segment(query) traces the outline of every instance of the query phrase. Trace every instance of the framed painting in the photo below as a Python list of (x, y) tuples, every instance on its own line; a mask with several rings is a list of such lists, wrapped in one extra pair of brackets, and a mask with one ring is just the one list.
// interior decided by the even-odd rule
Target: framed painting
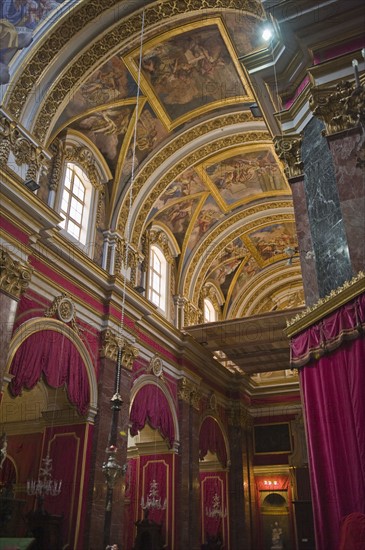
[(290, 427), (289, 422), (282, 423), (259, 425), (254, 426), (254, 450), (255, 454), (268, 454), (291, 453), (292, 449)]

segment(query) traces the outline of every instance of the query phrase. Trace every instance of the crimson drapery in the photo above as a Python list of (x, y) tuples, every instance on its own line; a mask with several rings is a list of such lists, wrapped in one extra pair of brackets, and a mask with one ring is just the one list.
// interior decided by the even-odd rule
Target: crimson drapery
[(133, 437), (145, 426), (146, 422), (154, 429), (158, 429), (162, 436), (168, 440), (170, 447), (172, 447), (174, 440), (174, 429), (172, 416), (168, 402), (162, 391), (155, 385), (149, 384), (141, 388), (138, 392), (133, 403), (130, 414), (130, 421), (131, 423), (130, 432)]
[(291, 339), (290, 347), (291, 357), (291, 366), (297, 368), (301, 367), (313, 359), (317, 359), (340, 346), (343, 341), (354, 339), (363, 333), (365, 329), (365, 294), (358, 296), (358, 297), (329, 315), (324, 319), (305, 330)]
[(13, 376), (8, 388), (14, 397), (20, 395), (23, 388), (32, 389), (43, 376), (50, 387), (56, 388), (66, 385), (67, 393), (71, 403), (75, 405), (79, 413), (83, 415), (87, 413), (90, 399), (88, 378), (82, 358), (73, 343), (63, 334), (49, 330), (41, 330), (29, 336), (22, 344), (17, 351), (12, 362), (10, 372)]
[[(299, 338), (295, 339), (293, 350), (300, 358), (311, 356), (318, 347), (318, 334), (326, 335), (326, 342), (330, 342), (328, 349), (335, 343), (340, 347), (322, 356), (316, 361), (311, 361), (299, 371), (307, 426), (308, 449), (317, 550), (333, 550), (338, 548), (341, 518), (353, 512), (365, 513), (365, 340), (358, 327), (363, 325), (365, 300), (362, 296), (321, 321), (321, 327), (312, 327), (301, 336), (301, 347), (298, 346)], [(360, 337), (351, 341), (346, 341), (346, 336), (356, 337)]]
[(216, 420), (212, 417), (208, 415), (203, 422), (200, 430), (199, 439), (199, 452), (200, 458), (202, 461), (209, 451), (216, 454), (219, 461), (223, 467), (226, 467), (227, 461), (227, 453), (223, 435), (220, 427)]

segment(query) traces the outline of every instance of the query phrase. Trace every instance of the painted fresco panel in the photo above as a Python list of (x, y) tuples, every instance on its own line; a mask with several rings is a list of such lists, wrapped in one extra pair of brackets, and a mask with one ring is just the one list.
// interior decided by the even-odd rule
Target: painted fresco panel
[(198, 215), (194, 226), (191, 233), (188, 244), (188, 250), (192, 250), (194, 247), (204, 236), (224, 215), (220, 208), (212, 197), (208, 197), (201, 209)]
[(156, 218), (156, 220), (162, 223), (169, 228), (175, 237), (180, 247), (182, 248), (183, 242), (190, 223), (191, 218), (196, 208), (199, 199), (186, 199), (188, 200), (179, 201), (163, 211)]
[(176, 199), (187, 197), (206, 190), (206, 189), (200, 178), (194, 169), (188, 169), (170, 184), (156, 202), (151, 212), (150, 217), (152, 217), (160, 210)]
[(252, 152), (242, 153), (223, 159), (205, 168), (206, 174), (215, 187), (224, 201), (228, 205), (232, 205), (248, 199), (259, 194), (286, 190), (286, 185), (282, 173), (271, 151), (266, 150)]
[(57, 9), (60, 5), (64, 3), (63, 0), (34, 0), (30, 1), (2, 0), (0, 4), (0, 84), (4, 84), (8, 83), (10, 78), (8, 66), (17, 51), (27, 47), (32, 43), (34, 32), (39, 25), (47, 18), (50, 13)]
[(289, 223), (276, 224), (265, 227), (254, 232), (249, 235), (250, 240), (254, 245), (263, 261), (267, 261), (275, 259), (279, 255), (285, 254), (285, 249), (290, 248), (297, 249), (298, 245), (294, 223), (287, 222)]
[[(166, 116), (168, 120), (173, 122), (182, 117), (186, 117), (190, 111), (201, 111), (211, 108), (211, 104), (217, 102), (225, 102), (239, 98), (248, 98), (248, 92), (243, 82), (244, 75), (239, 73), (240, 67), (233, 62), (228, 45), (229, 40), (219, 19), (219, 24), (204, 26), (190, 25), (184, 33), (182, 29), (175, 30), (176, 34), (167, 33), (158, 41), (146, 45), (142, 59), (142, 78), (145, 91), (150, 100), (152, 95), (158, 103), (157, 108)], [(136, 74), (139, 63), (139, 52), (135, 51), (134, 58), (127, 61)]]
[(115, 168), (118, 160), (120, 150), (132, 116), (134, 105), (130, 106), (121, 106), (94, 112), (87, 116), (83, 117), (72, 124), (72, 128), (81, 132), (96, 145), (96, 146), (104, 155), (111, 168)]

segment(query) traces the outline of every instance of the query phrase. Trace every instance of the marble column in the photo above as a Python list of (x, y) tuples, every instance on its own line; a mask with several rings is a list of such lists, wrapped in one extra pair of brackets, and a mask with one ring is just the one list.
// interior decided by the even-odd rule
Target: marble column
[(301, 152), (302, 144), (302, 137), (298, 135), (288, 135), (275, 138), (275, 146), (277, 154), (284, 164), (284, 168), (292, 193), (299, 250), (304, 291), (306, 305), (310, 306), (317, 302), (319, 298), (319, 294), (314, 249), (310, 226), (310, 220), (308, 211), (304, 180), (302, 156)]
[[(103, 344), (98, 383), (98, 414), (96, 418), (94, 442), (90, 479), (90, 489), (87, 525), (88, 541), (88, 549), (93, 550), (98, 550), (105, 547), (105, 537), (110, 538), (108, 544), (115, 543), (122, 547), (123, 533), (124, 480), (123, 476), (118, 479), (113, 490), (111, 510), (107, 509), (107, 485), (102, 469), (103, 464), (106, 460), (106, 450), (108, 446), (112, 420), (111, 399), (115, 392), (115, 380), (118, 344), (118, 336), (108, 329), (102, 335)], [(131, 384), (132, 384), (130, 371), (137, 349), (126, 343), (123, 348), (122, 370), (120, 388), (120, 393), (123, 403), (119, 414), (117, 428), (118, 439), (117, 444), (117, 461), (120, 466), (124, 466), (127, 461), (127, 437), (121, 435), (121, 432), (127, 434), (128, 426)], [(107, 515), (107, 520), (109, 533), (104, 533)]]
[(30, 282), (32, 270), (29, 265), (13, 259), (9, 253), (4, 249), (0, 247), (0, 317), (1, 321), (0, 342), (0, 347), (1, 351), (0, 358), (0, 391), (2, 391), (4, 374), (7, 362), (9, 346), (12, 336), (17, 307), (21, 295), (27, 288)]
[(200, 419), (199, 408), (200, 394), (196, 385), (187, 379), (183, 377), (180, 381), (178, 394), (179, 400), (180, 438), (180, 453), (178, 480), (178, 484), (176, 488), (176, 502), (175, 511), (178, 537), (176, 543), (177, 550), (200, 550), (201, 546), (200, 539), (200, 494), (199, 471), (199, 435)]

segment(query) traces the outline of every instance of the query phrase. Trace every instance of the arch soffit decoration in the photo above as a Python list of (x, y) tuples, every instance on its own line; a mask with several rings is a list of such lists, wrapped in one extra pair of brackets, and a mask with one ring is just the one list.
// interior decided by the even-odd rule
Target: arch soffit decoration
[(139, 391), (142, 387), (150, 385), (156, 386), (163, 394), (166, 398), (167, 402), (169, 406), (173, 421), (174, 429), (174, 450), (176, 450), (179, 444), (180, 440), (179, 427), (175, 404), (170, 392), (169, 391), (164, 382), (157, 378), (153, 375), (147, 374), (141, 376), (136, 382), (131, 389), (130, 410)]
[(211, 418), (217, 423), (221, 431), (223, 438), (225, 446), (227, 457), (227, 467), (230, 463), (230, 449), (229, 445), (228, 438), (225, 428), (221, 420), (218, 416), (217, 414), (216, 416), (211, 412), (213, 411), (206, 411), (204, 415), (202, 416), (199, 429), (199, 435), (205, 420), (210, 417)]
[(41, 317), (37, 317), (27, 321), (18, 327), (10, 343), (7, 363), (5, 371), (6, 372), (5, 379), (9, 380), (9, 373), (12, 361), (18, 349), (28, 337), (42, 330), (48, 330), (60, 333), (70, 340), (80, 354), (84, 364), (88, 379), (90, 392), (90, 401), (87, 421), (93, 422), (97, 411), (97, 382), (93, 364), (88, 351), (80, 338), (72, 328), (62, 322), (55, 319)]

